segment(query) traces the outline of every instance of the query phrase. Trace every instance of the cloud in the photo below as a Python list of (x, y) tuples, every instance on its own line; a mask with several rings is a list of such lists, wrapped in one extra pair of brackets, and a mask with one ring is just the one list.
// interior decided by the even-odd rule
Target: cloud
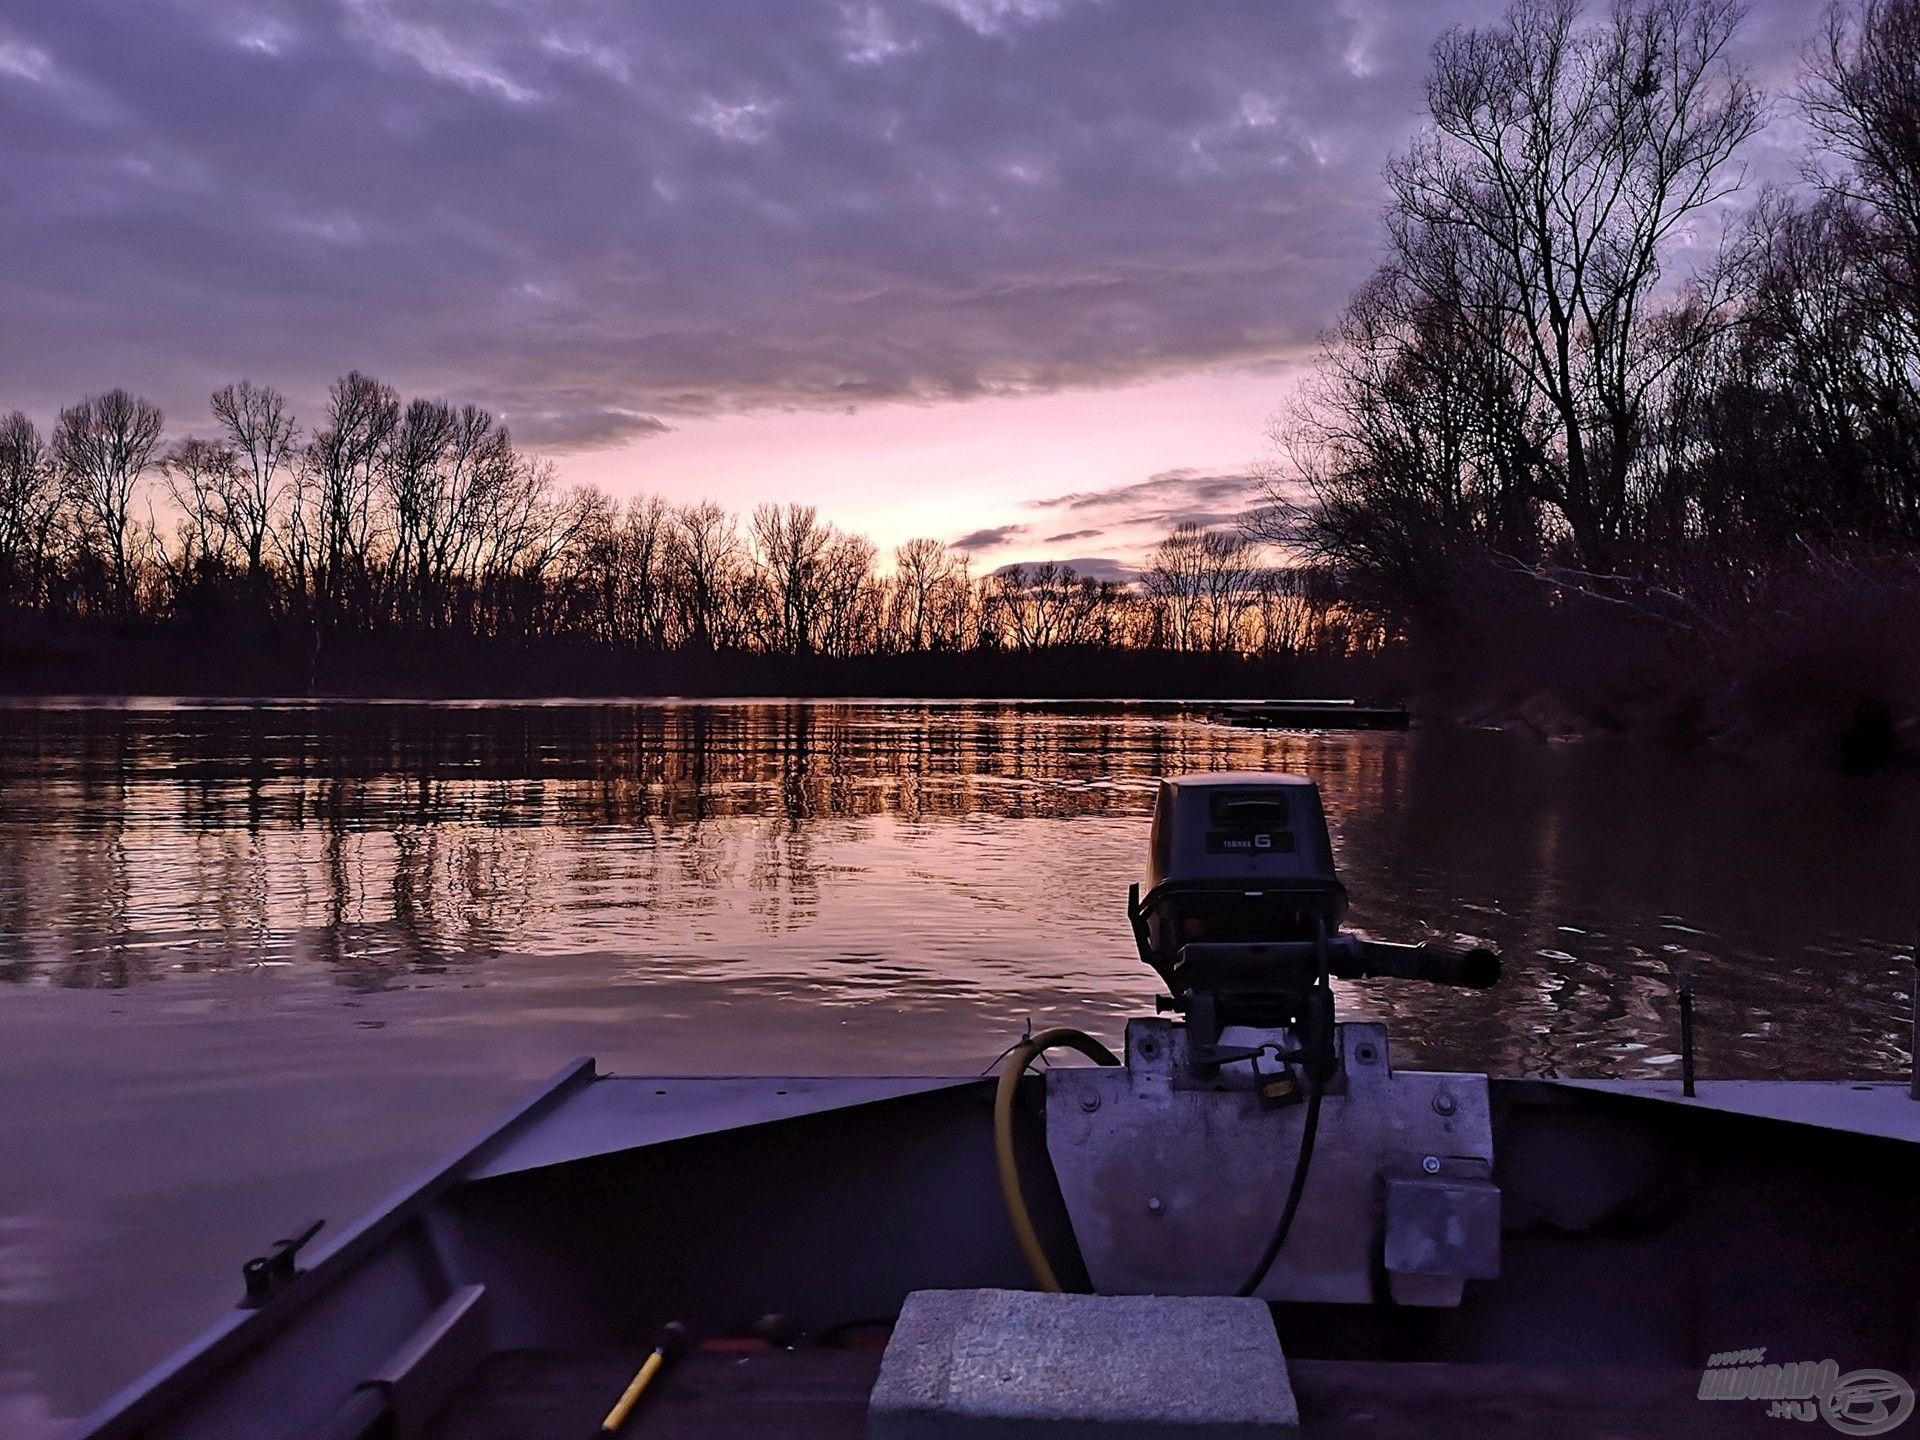
[(1008, 524), (976, 530), (952, 542), (953, 548), (972, 551), (1001, 547), (1007, 544), (1027, 530), (1027, 526), (1020, 524)]
[(483, 47), (465, 40), (456, 30), (406, 18), (405, 7), (390, 0), (344, 0), (347, 34), (366, 43), (371, 51), (416, 65), (425, 75), (483, 95), (490, 95), (521, 105), (537, 98), (536, 92), (519, 83), (485, 53)]
[[(1109, 557), (1078, 557), (1052, 563), (1071, 569), (1078, 578), (1127, 583), (1139, 579), (1139, 568)], [(999, 567), (993, 572), (997, 575), (1026, 567), (1016, 563)], [(1029, 567), (1034, 562), (1026, 562)]]
[[(1267, 504), (1267, 478), (1248, 471), (1224, 472), (1179, 468), (1155, 473), (1145, 479), (1104, 488), (1062, 493), (1025, 502), (1025, 508), (1055, 521), (1061, 512), (1095, 523), (1046, 534), (1036, 543), (1049, 548), (1102, 537), (1138, 557), (1180, 523), (1210, 528), (1238, 529), (1252, 513)], [(1040, 527), (1030, 523), (1010, 523), (978, 530), (955, 542), (957, 549), (983, 550), (1011, 544)], [(1090, 567), (1103, 578), (1129, 578), (1133, 570), (1123, 562), (1106, 556), (1055, 562)], [(1118, 565), (1129, 574), (1115, 577), (1111, 568)]]
[(652, 438), (674, 429), (658, 417), (619, 408), (588, 404), (569, 406), (561, 399), (535, 397), (523, 400), (507, 399), (499, 402), (498, 413), (520, 443), (536, 447), (578, 448)]
[(242, 374), (280, 385), (311, 413), (332, 376), (356, 366), (409, 390), (487, 403), (554, 448), (609, 445), (687, 417), (764, 408), (916, 403), (1120, 384), (1204, 367), (1269, 365), (1304, 355), (1377, 251), (1381, 160), (1411, 132), (1428, 48), (1443, 24), (1488, 19), (1500, 0), (1357, 0), (1315, 5), (1236, 0), (872, 0), (798, 7), (787, 0), (571, 0), (174, 0), (15, 6), (0, 31), (1, 314), (26, 343), (0, 348), (0, 404), (45, 414), (87, 390), (126, 383), (198, 425), (209, 389)]
[[(1264, 481), (1252, 473), (1207, 473), (1185, 467), (1156, 473), (1145, 480), (1098, 490), (1070, 492), (1030, 502), (1036, 509), (1068, 511), (1096, 516), (1104, 527), (1145, 526), (1167, 529), (1184, 522), (1209, 527), (1236, 523), (1260, 503)], [(1069, 531), (1056, 539), (1078, 538), (1101, 531)]]

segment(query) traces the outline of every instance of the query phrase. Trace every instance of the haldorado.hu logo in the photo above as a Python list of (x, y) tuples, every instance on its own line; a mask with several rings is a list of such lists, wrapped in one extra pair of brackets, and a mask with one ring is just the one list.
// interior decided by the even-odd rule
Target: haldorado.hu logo
[(1702, 1400), (1771, 1401), (1767, 1414), (1776, 1418), (1812, 1421), (1817, 1415), (1843, 1434), (1858, 1436), (1884, 1435), (1902, 1424), (1914, 1413), (1916, 1392), (1908, 1381), (1885, 1370), (1861, 1369), (1842, 1374), (1834, 1359), (1767, 1364), (1763, 1348), (1722, 1352), (1710, 1356), (1697, 1393)]

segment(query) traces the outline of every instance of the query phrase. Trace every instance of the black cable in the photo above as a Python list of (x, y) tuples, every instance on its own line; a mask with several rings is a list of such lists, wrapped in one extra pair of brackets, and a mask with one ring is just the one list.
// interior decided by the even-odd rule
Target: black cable
[(1259, 1261), (1249, 1277), (1236, 1292), (1241, 1297), (1252, 1296), (1266, 1278), (1287, 1240), (1303, 1194), (1318, 1126), (1323, 1090), (1322, 1082), (1312, 1076), (1310, 1067), (1306, 1071), (1309, 1094), (1300, 1147), (1285, 1203), (1278, 1223)]
[(1304, 1190), (1316, 1137), (1324, 1089), (1328, 1074), (1321, 1061), (1331, 1061), (1333, 1052), (1332, 1015), (1328, 935), (1324, 917), (1316, 917), (1315, 926), (1318, 957), (1317, 981), (1325, 1009), (1316, 1009), (1310, 997), (1302, 1013), (1312, 1024), (1312, 1044), (1301, 1047), (1313, 1055), (1300, 1066), (1309, 1090), (1300, 1146), (1281, 1216), (1253, 1272), (1235, 1293), (1241, 1297), (1252, 1297), (1269, 1273), (1289, 1236)]

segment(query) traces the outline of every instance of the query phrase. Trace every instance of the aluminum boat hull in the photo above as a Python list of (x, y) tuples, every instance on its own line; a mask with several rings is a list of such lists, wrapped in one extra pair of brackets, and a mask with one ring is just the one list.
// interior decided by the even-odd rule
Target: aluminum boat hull
[[(299, 1257), (306, 1269), (259, 1308), (241, 1308), (75, 1427), (72, 1440), (279, 1440), (588, 1434), (664, 1321), (681, 1320), (701, 1337), (744, 1337), (758, 1317), (780, 1314), (807, 1339), (791, 1350), (742, 1341), (688, 1356), (625, 1434), (858, 1435), (878, 1341), (909, 1291), (1029, 1284), (996, 1189), (990, 1139), (992, 1081), (975, 1077), (685, 1079), (599, 1076), (584, 1059), (356, 1224), (326, 1229)], [(1690, 1101), (1666, 1083), (1493, 1080), (1492, 1101), (1503, 1226), (1500, 1278), (1471, 1282), (1459, 1309), (1433, 1313), (1378, 1306), (1277, 1305), (1274, 1319), (1295, 1370), (1307, 1437), (1392, 1433), (1396, 1413), (1430, 1434), (1754, 1434), (1766, 1408), (1695, 1400), (1701, 1367), (1714, 1352), (1763, 1347), (1775, 1361), (1823, 1360), (1912, 1374), (1920, 1365), (1920, 1106), (1897, 1084), (1706, 1082)], [(1076, 1271), (1074, 1234), (1047, 1165), (1039, 1080), (1032, 1079), (1020, 1142), (1037, 1224), (1051, 1252)]]

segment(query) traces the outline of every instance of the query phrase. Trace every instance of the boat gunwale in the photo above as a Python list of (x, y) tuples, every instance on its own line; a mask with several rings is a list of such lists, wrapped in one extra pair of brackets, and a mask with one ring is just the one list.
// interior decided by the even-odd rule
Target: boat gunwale
[(253, 1310), (239, 1306), (124, 1387), (63, 1432), (63, 1440), (113, 1440), (138, 1434), (140, 1429), (191, 1398), (193, 1383), (259, 1348), (286, 1329), (311, 1302), (352, 1273), (355, 1266), (462, 1179), (467, 1168), (511, 1132), (531, 1122), (565, 1096), (598, 1078), (593, 1056), (574, 1059), (492, 1123), (440, 1159), (419, 1178), (395, 1190), (342, 1231), (313, 1260), (267, 1302)]

